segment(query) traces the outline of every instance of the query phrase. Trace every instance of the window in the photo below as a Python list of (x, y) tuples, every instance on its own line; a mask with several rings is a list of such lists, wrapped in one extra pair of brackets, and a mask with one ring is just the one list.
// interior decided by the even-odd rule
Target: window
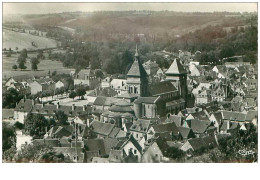
[(136, 152), (138, 151), (134, 150), (134, 154), (138, 153)]
[(138, 134), (136, 134), (136, 138), (138, 138)]

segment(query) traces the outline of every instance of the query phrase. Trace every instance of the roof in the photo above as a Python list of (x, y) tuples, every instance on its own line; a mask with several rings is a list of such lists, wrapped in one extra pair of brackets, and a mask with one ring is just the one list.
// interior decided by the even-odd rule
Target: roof
[(141, 154), (142, 152), (142, 148), (135, 138), (131, 135), (130, 136), (127, 141), (124, 142), (120, 149), (121, 149), (129, 142), (131, 142), (137, 149)]
[(142, 77), (142, 78), (147, 76), (147, 74), (143, 66), (138, 57), (136, 57), (127, 74), (127, 76)]
[(257, 118), (258, 114), (258, 112), (254, 110), (250, 110), (249, 112), (248, 110), (245, 120), (247, 121), (251, 121), (255, 118)]
[(34, 103), (34, 101), (29, 99), (21, 99), (17, 106), (15, 107), (14, 111), (19, 111), (28, 112), (32, 110)]
[(150, 95), (152, 96), (157, 95), (163, 94), (175, 91), (177, 91), (176, 87), (169, 81), (163, 81), (161, 82), (160, 82), (153, 84), (149, 86), (148, 85)]
[(78, 156), (78, 160), (77, 162), (83, 163), (84, 161), (84, 154), (83, 152), (82, 154), (83, 150), (82, 148), (68, 147), (55, 147), (53, 148), (55, 152), (64, 154), (65, 156), (69, 156), (71, 160), (72, 159), (75, 159), (73, 158), (77, 156), (76, 155)]
[(110, 106), (116, 102), (118, 101), (116, 98), (112, 97), (108, 97), (98, 96), (95, 100), (93, 104), (93, 105)]
[(206, 147), (206, 143), (204, 142), (202, 138), (192, 138), (194, 139), (189, 139), (188, 142), (189, 142), (193, 149), (194, 150), (198, 150), (204, 147)]
[(153, 130), (154, 128), (155, 133), (160, 133), (169, 132), (173, 132), (174, 137), (175, 136), (178, 136), (178, 133), (179, 131), (175, 123), (171, 122), (173, 123), (158, 124), (152, 126)]
[(178, 126), (180, 127), (177, 127), (180, 133), (183, 138), (189, 138), (189, 135), (192, 131), (192, 129), (184, 127)]
[(2, 109), (2, 119), (8, 119), (13, 117), (14, 115), (14, 109)]
[(99, 134), (108, 136), (111, 132), (115, 126), (116, 125), (108, 123), (104, 123), (97, 121), (93, 121), (90, 125), (90, 127), (94, 128), (92, 129), (93, 131), (94, 132)]
[(245, 121), (246, 115), (246, 114), (240, 112), (228, 111), (222, 111), (222, 115), (223, 119), (228, 120), (244, 121)]
[(194, 119), (192, 120), (191, 121), (191, 127), (190, 127), (193, 131), (194, 133), (198, 133), (200, 134), (205, 132), (210, 125), (211, 122), (210, 121), (198, 120)]
[(155, 104), (159, 98), (157, 97), (137, 97), (139, 98), (135, 100), (134, 103), (138, 104), (139, 103)]
[(105, 147), (104, 142), (104, 140), (102, 139), (85, 139), (84, 141), (83, 139), (84, 145), (87, 149), (87, 151), (95, 152), (99, 152), (100, 154), (100, 155), (104, 156), (102, 155), (106, 155)]
[(166, 70), (166, 74), (186, 74), (187, 72), (184, 68), (182, 64), (181, 65), (180, 60), (176, 59), (175, 58), (173, 62), (167, 71)]
[(42, 143), (48, 145), (52, 147), (59, 147), (60, 145), (59, 139), (34, 139), (33, 141), (33, 145), (34, 144)]
[(130, 127), (130, 131), (144, 132), (144, 133), (148, 131), (151, 121), (150, 120), (138, 119), (138, 120), (133, 122), (132, 126)]
[(182, 124), (182, 117), (177, 115), (171, 115), (170, 117), (166, 119), (166, 122), (173, 122), (177, 125), (175, 126), (181, 126)]

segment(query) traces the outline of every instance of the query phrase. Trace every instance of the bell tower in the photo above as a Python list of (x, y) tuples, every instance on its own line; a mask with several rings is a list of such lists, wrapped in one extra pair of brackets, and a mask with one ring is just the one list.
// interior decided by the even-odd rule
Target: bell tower
[(127, 74), (127, 78), (128, 90), (129, 93), (137, 94), (139, 96), (143, 97), (147, 96), (148, 92), (147, 93), (148, 85), (148, 81), (147, 74), (141, 62), (139, 57), (137, 45), (136, 46), (136, 50), (133, 63)]
[(168, 70), (167, 70), (165, 74), (166, 74), (166, 80), (168, 80), (172, 82), (179, 91), (181, 98), (183, 98), (185, 101), (185, 105), (187, 102), (187, 96), (188, 92), (187, 83), (187, 72), (184, 68), (183, 66), (178, 59), (174, 59), (173, 63), (171, 65)]

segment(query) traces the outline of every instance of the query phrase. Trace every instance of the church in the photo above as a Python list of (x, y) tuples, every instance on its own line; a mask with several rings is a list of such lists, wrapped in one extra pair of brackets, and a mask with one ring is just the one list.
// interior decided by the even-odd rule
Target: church
[(175, 59), (168, 70), (166, 72), (166, 80), (164, 81), (149, 84), (148, 75), (140, 60), (137, 45), (133, 63), (127, 74), (128, 93), (137, 95), (138, 98), (134, 101), (136, 117), (141, 118), (153, 118), (165, 116), (168, 113), (177, 114), (178, 112), (186, 107), (187, 97), (187, 72), (182, 65), (179, 60)]

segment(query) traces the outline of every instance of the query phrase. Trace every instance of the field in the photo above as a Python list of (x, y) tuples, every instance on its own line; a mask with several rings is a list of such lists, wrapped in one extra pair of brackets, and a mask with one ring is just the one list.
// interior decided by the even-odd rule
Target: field
[[(25, 48), (28, 50), (32, 50), (48, 48), (52, 48), (57, 46), (57, 41), (44, 37), (36, 36), (29, 34), (25, 33), (21, 33), (3, 29), (3, 48), (6, 48), (7, 50), (10, 48), (13, 50), (15, 50), (17, 46), (19, 51), (20, 50)], [(34, 43), (37, 47), (31, 45), (33, 41)]]
[(38, 65), (38, 71), (32, 71), (31, 68), (30, 57), (36, 56), (37, 55), (33, 53), (29, 53), (28, 56), (27, 61), (25, 65), (27, 66), (27, 69), (22, 71), (20, 70), (13, 70), (12, 67), (16, 63), (18, 56), (18, 54), (13, 54), (12, 57), (6, 57), (4, 54), (3, 57), (3, 64), (2, 62), (3, 68), (3, 79), (5, 79), (11, 77), (23, 75), (28, 74), (32, 74), (35, 76), (42, 76), (47, 75), (49, 70), (51, 71), (49, 72), (57, 71), (57, 73), (68, 73), (73, 69), (68, 69), (63, 67), (62, 63), (58, 61), (46, 60), (40, 60), (40, 62)]

